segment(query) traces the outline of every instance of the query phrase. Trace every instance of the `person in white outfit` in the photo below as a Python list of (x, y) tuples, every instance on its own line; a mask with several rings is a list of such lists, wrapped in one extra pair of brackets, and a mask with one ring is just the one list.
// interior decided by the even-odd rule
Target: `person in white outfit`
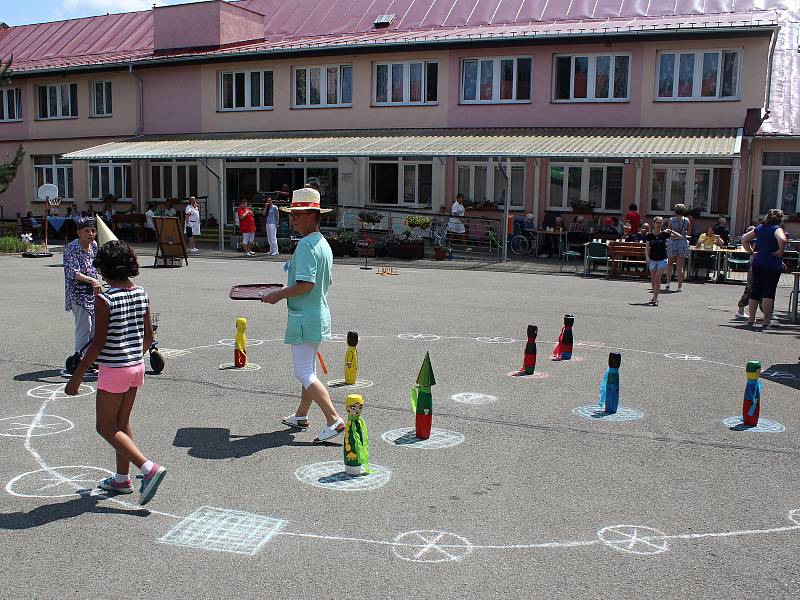
[(279, 253), (277, 239), (277, 230), (279, 219), (279, 213), (277, 207), (273, 204), (272, 197), (268, 195), (267, 202), (263, 210), (263, 213), (266, 218), (266, 232), (269, 245), (269, 256), (277, 256)]
[(185, 219), (185, 234), (188, 240), (189, 250), (192, 252), (197, 252), (195, 238), (200, 235), (200, 218), (199, 207), (196, 198), (193, 196), (188, 199), (188, 202), (184, 213)]

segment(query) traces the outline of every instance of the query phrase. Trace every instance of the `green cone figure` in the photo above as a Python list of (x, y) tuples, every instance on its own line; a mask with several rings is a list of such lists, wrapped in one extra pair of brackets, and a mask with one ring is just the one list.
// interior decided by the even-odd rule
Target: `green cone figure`
[(362, 396), (357, 394), (351, 394), (346, 397), (345, 404), (348, 418), (345, 428), (343, 450), (344, 456), (345, 472), (350, 475), (360, 475), (370, 473), (369, 466), (368, 434), (365, 422), (361, 415), (364, 405), (364, 400)]
[(430, 360), (429, 354), (427, 351), (416, 381), (417, 385), (411, 389), (411, 405), (416, 414), (416, 418), (415, 425), (416, 429), (415, 434), (418, 439), (425, 440), (430, 437), (432, 421), (432, 398), (431, 387), (436, 383)]

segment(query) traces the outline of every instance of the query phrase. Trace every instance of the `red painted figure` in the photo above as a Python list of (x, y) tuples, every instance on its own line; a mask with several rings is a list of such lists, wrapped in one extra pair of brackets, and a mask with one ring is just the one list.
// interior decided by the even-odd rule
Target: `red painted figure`
[(524, 351), (523, 368), (520, 373), (526, 375), (533, 375), (535, 371), (537, 355), (537, 351), (536, 340), (538, 332), (538, 326), (529, 325), (527, 328), (527, 335), (528, 339)]

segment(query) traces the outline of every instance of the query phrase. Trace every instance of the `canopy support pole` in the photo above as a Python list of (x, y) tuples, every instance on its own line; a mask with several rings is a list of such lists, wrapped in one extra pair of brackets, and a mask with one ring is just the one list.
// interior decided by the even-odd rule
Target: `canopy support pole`
[(221, 176), (214, 171), (208, 164), (208, 159), (205, 159), (204, 164), (205, 168), (216, 178), (218, 190), (217, 192), (218, 198), (218, 225), (219, 247), (220, 252), (224, 250), (224, 235), (223, 212), (224, 207), (223, 192), (223, 188)]

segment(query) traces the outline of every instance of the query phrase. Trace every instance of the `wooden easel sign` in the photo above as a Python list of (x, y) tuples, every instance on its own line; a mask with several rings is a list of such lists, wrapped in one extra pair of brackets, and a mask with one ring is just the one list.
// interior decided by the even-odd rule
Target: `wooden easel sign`
[[(188, 256), (185, 241), (178, 217), (170, 217), (154, 216), (153, 220), (155, 228), (157, 244), (157, 249), (154, 262), (154, 267), (158, 266), (159, 257), (163, 260), (163, 266), (176, 266), (180, 266), (180, 260), (184, 260), (188, 267)], [(179, 259), (176, 265), (173, 259)]]

